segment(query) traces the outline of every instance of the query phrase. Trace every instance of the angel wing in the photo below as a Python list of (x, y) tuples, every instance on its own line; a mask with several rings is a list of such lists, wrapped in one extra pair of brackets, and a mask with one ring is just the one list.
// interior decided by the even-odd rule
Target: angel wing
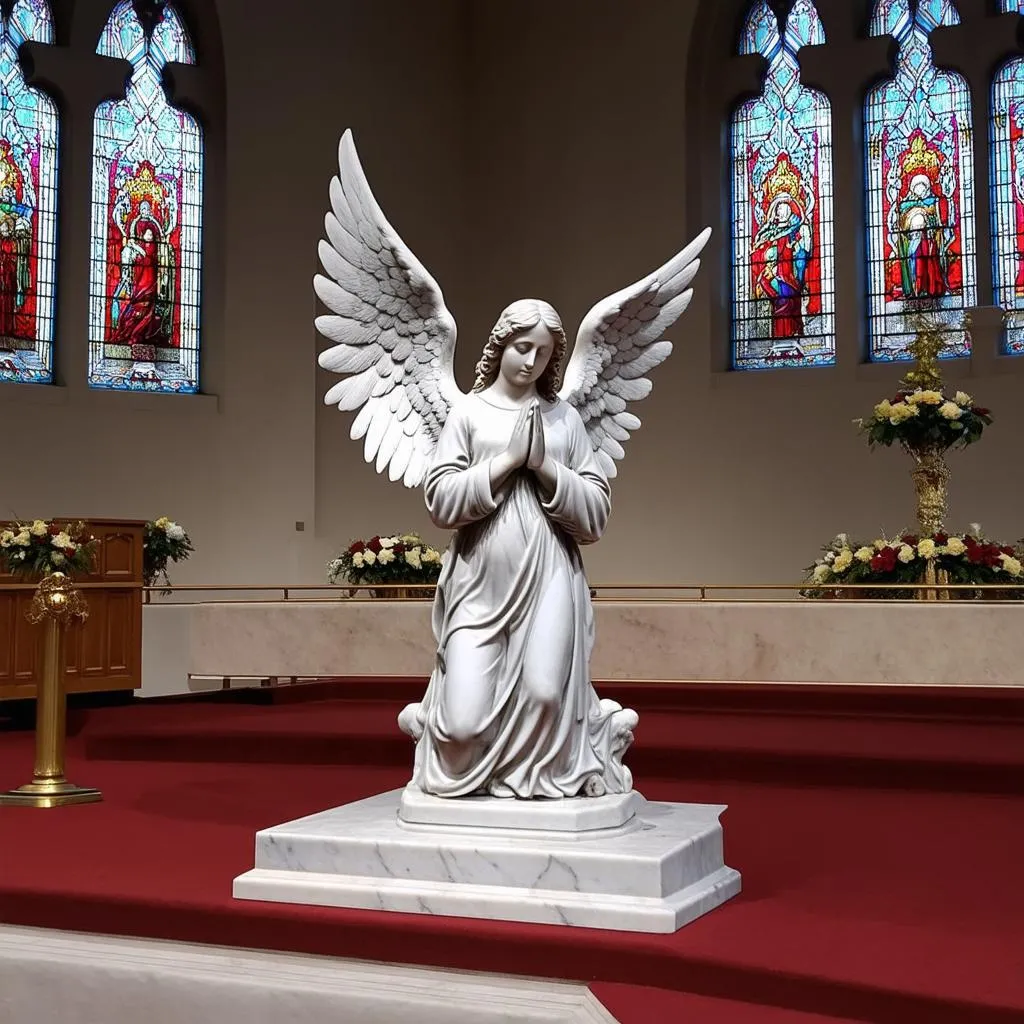
[(385, 218), (371, 192), (357, 155), (351, 131), (346, 129), (339, 143), (339, 173), (330, 183), (331, 210), (325, 217), (326, 238), (319, 242), (319, 258), (328, 277), (318, 273), (314, 279), (315, 292), (331, 313), (315, 318), (317, 331), (335, 344), (318, 354), (319, 365), (328, 371), (350, 375), (327, 390), (323, 401), (346, 411), (358, 411), (349, 433), (353, 439), (364, 438), (364, 458), (380, 473), (387, 469), (389, 478), (414, 488), (422, 481), (451, 405), (461, 395), (452, 372), (457, 327), (438, 285)]
[(648, 397), (653, 385), (644, 375), (667, 358), (673, 345), (662, 336), (685, 311), (692, 296), (691, 283), (700, 265), (698, 257), (712, 233), (707, 227), (691, 243), (654, 273), (595, 304), (581, 323), (558, 397), (577, 407), (601, 465), (610, 478), (616, 475), (615, 461), (624, 458), (623, 444), (642, 422), (627, 410), (629, 403)]

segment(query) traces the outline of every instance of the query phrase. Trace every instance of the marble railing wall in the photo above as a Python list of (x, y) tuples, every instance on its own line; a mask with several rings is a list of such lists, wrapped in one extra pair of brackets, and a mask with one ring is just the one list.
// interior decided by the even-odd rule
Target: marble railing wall
[[(990, 686), (1022, 686), (1016, 643), (1022, 608), (1016, 603), (857, 601), (729, 602), (596, 601), (596, 641), (591, 670), (594, 679), (671, 680), (722, 682)], [(142, 696), (188, 691), (190, 677), (346, 676), (428, 676), (434, 660), (429, 602), (337, 601), (230, 602), (145, 607)]]

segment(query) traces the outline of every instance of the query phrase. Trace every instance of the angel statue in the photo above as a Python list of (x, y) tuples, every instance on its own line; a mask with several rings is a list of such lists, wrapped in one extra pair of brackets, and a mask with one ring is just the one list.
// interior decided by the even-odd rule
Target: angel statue
[(686, 309), (709, 228), (653, 274), (595, 304), (582, 323), (562, 380), (567, 338), (557, 311), (545, 301), (522, 298), (501, 311), (482, 352), (471, 393), (462, 394), (452, 372), (457, 327), (436, 282), (386, 220), (365, 179), (350, 131), (340, 141), (339, 173), (330, 184), (331, 209), (318, 253), (326, 274), (314, 277), (315, 292), (331, 312), (316, 319), (317, 330), (334, 344), (318, 355), (323, 369), (348, 376), (327, 390), (325, 402), (356, 413), (350, 437), (364, 440), (365, 460), (411, 488), (423, 484), (427, 509), (436, 527), (456, 531), (439, 577), (432, 614), (437, 656), (424, 698), (401, 712), (398, 725), (417, 741), (411, 789), (438, 797), (556, 798), (629, 793), (633, 778), (622, 760), (639, 718), (634, 711), (597, 696), (588, 673), (595, 622), (579, 547), (600, 540), (610, 511), (609, 480), (639, 419), (626, 408), (652, 390), (644, 375), (672, 352), (662, 335)]

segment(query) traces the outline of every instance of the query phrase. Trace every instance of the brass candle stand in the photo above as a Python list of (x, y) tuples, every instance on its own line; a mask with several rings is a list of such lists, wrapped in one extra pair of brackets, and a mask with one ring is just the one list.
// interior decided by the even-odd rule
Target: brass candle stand
[(43, 578), (36, 589), (27, 617), (34, 624), (42, 623), (45, 631), (41, 682), (37, 690), (34, 770), (32, 781), (16, 789), (0, 794), (0, 805), (16, 805), (46, 808), (103, 800), (101, 792), (93, 788), (76, 786), (65, 779), (66, 715), (66, 696), (64, 690), (64, 643), (67, 624), (74, 618), (87, 619), (88, 610), (85, 600), (65, 574), (56, 572)]

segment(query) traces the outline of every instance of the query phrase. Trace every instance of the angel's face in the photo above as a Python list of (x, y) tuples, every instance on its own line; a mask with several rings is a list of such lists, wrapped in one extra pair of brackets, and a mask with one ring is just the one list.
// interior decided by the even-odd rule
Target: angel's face
[(518, 335), (507, 343), (503, 348), (500, 371), (506, 382), (516, 388), (525, 388), (537, 381), (547, 367), (555, 347), (556, 340), (548, 328), (539, 322), (536, 326)]

